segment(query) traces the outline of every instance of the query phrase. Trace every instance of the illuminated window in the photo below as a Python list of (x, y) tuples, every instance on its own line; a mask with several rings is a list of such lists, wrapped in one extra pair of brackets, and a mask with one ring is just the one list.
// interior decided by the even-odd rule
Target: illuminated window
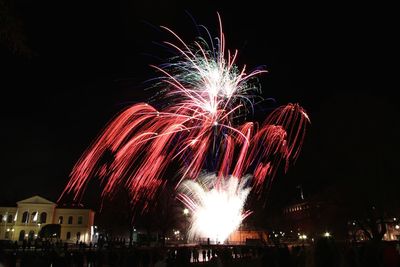
[(63, 216), (59, 216), (58, 222), (59, 224), (63, 224)]
[(36, 222), (37, 220), (37, 212), (33, 212), (31, 215), (31, 222)]

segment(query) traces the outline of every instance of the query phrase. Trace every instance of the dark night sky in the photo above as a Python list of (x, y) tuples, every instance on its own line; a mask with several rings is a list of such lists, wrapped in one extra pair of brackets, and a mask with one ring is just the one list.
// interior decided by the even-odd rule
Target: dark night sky
[(292, 167), (287, 175), (279, 174), (273, 187), (270, 200), (273, 205), (287, 203), (295, 198), (297, 184), (303, 184), (306, 194), (312, 194), (343, 183), (356, 190), (364, 184), (387, 183), (390, 188), (398, 188), (399, 110), (396, 97), (398, 88), (393, 82), (396, 71), (390, 65), (395, 62), (391, 16), (383, 16), (378, 7), (358, 6), (277, 6), (266, 3), (264, 7), (253, 4), (216, 4), (211, 1), (185, 1), (193, 4), (182, 5), (175, 1), (110, 1), (103, 3), (99, 1), (21, 1), (13, 1), (12, 14), (22, 23), (19, 29), (25, 36), (31, 52), (29, 57), (13, 54), (2, 44), (0, 65), (7, 70), (1, 73), (1, 145), (2, 149), (0, 201), (13, 202), (37, 193), (56, 201), (67, 181), (69, 172), (80, 155), (111, 117), (128, 104), (146, 100), (151, 92), (144, 93), (142, 82), (156, 74), (147, 65), (160, 62), (157, 57), (168, 57), (167, 51), (156, 44), (173, 38), (159, 29), (157, 25), (167, 25), (189, 41), (195, 36), (195, 27), (185, 11), (189, 12), (197, 21), (215, 32), (217, 25), (216, 11), (221, 12), (228, 47), (240, 49), (239, 64), (246, 64), (251, 67), (265, 65), (270, 72), (261, 78), (264, 97), (274, 97), (278, 103), (298, 102), (308, 111), (312, 121), (302, 153), (296, 165)]

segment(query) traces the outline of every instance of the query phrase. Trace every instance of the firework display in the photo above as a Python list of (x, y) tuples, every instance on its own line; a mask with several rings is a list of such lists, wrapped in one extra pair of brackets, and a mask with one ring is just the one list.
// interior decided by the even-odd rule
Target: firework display
[[(172, 183), (176, 189), (184, 187), (179, 199), (193, 211), (198, 211), (194, 216), (199, 219), (192, 224), (192, 236), (199, 233), (217, 236), (221, 240), (227, 237), (227, 233), (220, 233), (212, 227), (211, 233), (201, 227), (202, 222), (216, 210), (211, 209), (209, 214), (201, 207), (210, 206), (209, 201), (215, 202), (216, 208), (235, 200), (232, 226), (228, 232), (237, 227), (248, 212), (243, 211), (243, 205), (249, 192), (259, 193), (273, 178), (281, 164), (286, 170), (290, 163), (298, 157), (309, 120), (305, 111), (297, 104), (289, 104), (277, 108), (267, 116), (262, 124), (245, 120), (253, 111), (256, 100), (260, 95), (260, 87), (256, 76), (267, 71), (258, 69), (248, 72), (246, 66), (239, 68), (236, 64), (239, 51), (226, 50), (221, 20), (218, 14), (220, 31), (219, 37), (208, 41), (199, 37), (190, 46), (169, 28), (161, 27), (172, 34), (176, 42), (164, 42), (177, 52), (177, 56), (171, 59), (167, 64), (152, 66), (160, 75), (155, 84), (155, 88), (161, 88), (160, 108), (156, 108), (146, 103), (135, 104), (125, 109), (110, 122), (99, 136), (83, 154), (72, 170), (69, 181), (62, 195), (72, 193), (78, 201), (86, 189), (90, 179), (99, 178), (103, 186), (102, 197), (111, 197), (118, 187), (128, 187), (133, 206), (141, 203), (143, 211), (156, 195), (168, 183)], [(172, 176), (166, 172), (171, 165), (178, 166), (179, 173)], [(213, 173), (200, 178), (200, 183), (195, 182), (203, 170)], [(104, 163), (103, 156), (111, 152), (112, 160)], [(251, 174), (253, 179), (243, 178), (246, 174)], [(244, 180), (248, 186), (244, 187)]]

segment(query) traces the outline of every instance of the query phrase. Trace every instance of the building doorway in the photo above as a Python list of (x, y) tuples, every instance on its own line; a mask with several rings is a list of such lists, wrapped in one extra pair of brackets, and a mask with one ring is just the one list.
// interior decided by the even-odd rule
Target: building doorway
[(25, 239), (25, 231), (23, 230), (21, 230), (19, 235), (19, 239), (17, 240), (22, 241)]

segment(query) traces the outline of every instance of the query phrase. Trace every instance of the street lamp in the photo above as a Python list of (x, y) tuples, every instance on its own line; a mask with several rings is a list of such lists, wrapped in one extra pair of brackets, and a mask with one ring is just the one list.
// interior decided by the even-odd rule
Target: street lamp
[(329, 232), (325, 232), (324, 235), (324, 237), (330, 237), (331, 235)]

